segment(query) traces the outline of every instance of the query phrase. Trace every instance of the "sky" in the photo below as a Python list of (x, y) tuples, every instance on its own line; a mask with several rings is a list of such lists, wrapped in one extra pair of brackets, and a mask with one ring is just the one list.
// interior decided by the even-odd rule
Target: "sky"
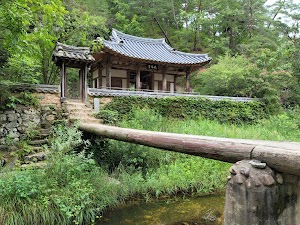
[[(276, 0), (268, 0), (266, 4), (269, 5), (273, 4)], [(293, 0), (294, 3), (300, 3), (300, 0)]]

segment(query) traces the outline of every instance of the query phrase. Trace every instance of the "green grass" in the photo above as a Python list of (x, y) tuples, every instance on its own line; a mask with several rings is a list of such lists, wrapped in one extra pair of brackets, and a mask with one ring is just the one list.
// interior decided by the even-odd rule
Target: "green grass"
[[(97, 145), (92, 146), (96, 154), (94, 156), (99, 164), (86, 152), (76, 153), (73, 149), (88, 149), (89, 143), (82, 140), (80, 132), (75, 128), (58, 125), (53, 129), (54, 137), (49, 148), (52, 153), (47, 166), (43, 169), (27, 170), (0, 171), (0, 224), (14, 225), (37, 224), (74, 224), (93, 223), (97, 217), (107, 209), (112, 208), (129, 199), (142, 198), (146, 199), (179, 194), (196, 194), (200, 195), (223, 191), (226, 183), (226, 178), (230, 164), (213, 160), (172, 152), (160, 150), (148, 147), (111, 140), (99, 141)], [(241, 125), (221, 124), (215, 121), (206, 120), (202, 118), (191, 120), (183, 120), (167, 119), (149, 109), (134, 110), (129, 119), (122, 122), (119, 126), (141, 129), (224, 137), (300, 141), (299, 120), (299, 114), (293, 111), (273, 117), (269, 120), (263, 120), (254, 125)]]
[(148, 109), (137, 109), (132, 113), (132, 117), (128, 120), (122, 122), (119, 126), (141, 129), (157, 131), (188, 134), (230, 138), (253, 139), (265, 140), (284, 141), (300, 141), (300, 113), (297, 111), (291, 111), (274, 116), (268, 119), (264, 119), (255, 124), (244, 124), (240, 125), (236, 124), (226, 124), (206, 119), (200, 117), (197, 119), (188, 120), (172, 119), (167, 119), (153, 111)]

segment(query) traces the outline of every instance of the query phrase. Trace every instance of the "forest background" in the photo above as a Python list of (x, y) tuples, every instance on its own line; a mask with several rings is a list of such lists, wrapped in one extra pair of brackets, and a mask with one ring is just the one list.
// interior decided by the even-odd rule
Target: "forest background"
[(8, 80), (13, 82), (53, 84), (58, 82), (58, 71), (51, 59), (54, 46), (56, 41), (78, 46), (93, 46), (96, 38), (109, 39), (110, 29), (115, 28), (126, 33), (143, 37), (162, 38), (163, 34), (154, 18), (158, 21), (167, 35), (171, 45), (176, 49), (187, 52), (206, 53), (213, 59), (210, 65), (192, 76), (192, 89), (203, 94), (254, 97), (263, 97), (278, 100), (286, 107), (292, 107), (300, 103), (300, 64), (298, 63), (300, 55), (299, 25), (300, 19), (300, 5), (290, 0), (277, 0), (272, 5), (268, 5), (266, 0), (171, 0), (167, 1), (159, 0), (103, 0), (99, 1), (91, 0), (2, 0), (0, 4), (0, 74), (1, 82)]

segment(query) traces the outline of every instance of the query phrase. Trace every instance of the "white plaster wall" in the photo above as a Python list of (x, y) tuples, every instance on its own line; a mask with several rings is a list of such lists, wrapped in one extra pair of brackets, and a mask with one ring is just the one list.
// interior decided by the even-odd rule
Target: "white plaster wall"
[[(111, 76), (114, 77), (127, 78), (127, 71), (125, 70), (121, 70), (111, 69)], [(102, 72), (102, 76), (106, 76), (106, 69), (103, 69)]]
[[(155, 73), (154, 74), (154, 80), (158, 81), (162, 81), (163, 79), (163, 74)], [(174, 82), (174, 75), (168, 75), (167, 73), (166, 77), (168, 82)]]
[(106, 77), (102, 77), (102, 86), (105, 90), (106, 86)]
[(154, 80), (158, 81), (162, 81), (163, 74), (162, 76), (162, 74), (154, 73)]
[(158, 81), (154, 81), (154, 91), (158, 91)]
[(174, 87), (174, 83), (170, 83), (170, 92), (173, 93), (174, 93), (174, 89), (175, 91)]
[(98, 69), (92, 72), (92, 77), (94, 80), (97, 76), (98, 78)]
[(122, 79), (122, 88), (127, 88), (127, 79)]
[(167, 75), (167, 77), (166, 77), (168, 82), (174, 82), (174, 75)]

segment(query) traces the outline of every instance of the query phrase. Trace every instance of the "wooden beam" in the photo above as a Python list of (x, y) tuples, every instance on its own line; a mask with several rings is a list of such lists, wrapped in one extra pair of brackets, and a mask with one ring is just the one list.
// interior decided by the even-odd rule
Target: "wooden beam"
[(233, 139), (191, 135), (170, 133), (158, 132), (108, 126), (100, 124), (80, 123), (78, 128), (83, 131), (104, 137), (113, 139), (167, 150), (172, 151), (219, 160), (233, 163), (245, 159), (256, 159), (267, 163), (271, 167), (277, 170), (277, 171), (292, 174), (300, 175), (300, 142), (282, 142), (255, 140)]

